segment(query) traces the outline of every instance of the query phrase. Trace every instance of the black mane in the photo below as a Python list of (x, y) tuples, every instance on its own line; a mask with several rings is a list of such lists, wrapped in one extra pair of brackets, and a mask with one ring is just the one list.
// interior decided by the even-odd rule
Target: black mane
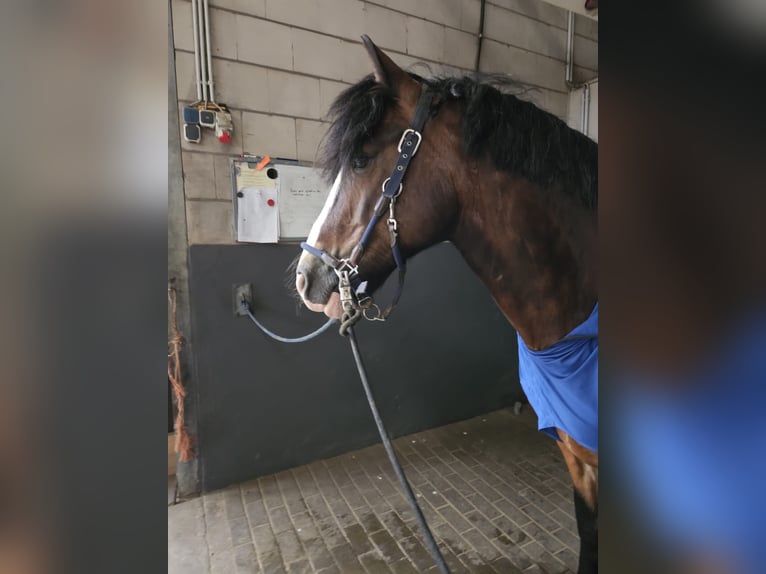
[[(462, 136), (465, 153), (472, 158), (487, 158), (498, 169), (523, 177), (545, 189), (558, 189), (573, 196), (588, 209), (596, 209), (598, 201), (597, 182), (597, 144), (579, 132), (568, 127), (562, 120), (513, 94), (504, 92), (497, 88), (519, 87), (517, 83), (505, 76), (496, 76), (423, 79), (413, 74), (414, 78), (438, 94), (437, 102), (456, 100), (463, 109)], [(372, 76), (368, 76), (339, 95), (330, 108), (329, 117), (332, 123), (323, 143), (319, 163), (325, 174), (333, 180), (343, 166), (349, 165), (352, 156), (359, 153), (364, 142), (371, 137), (381, 121), (388, 106), (396, 104), (396, 96), (390, 89), (376, 82)]]

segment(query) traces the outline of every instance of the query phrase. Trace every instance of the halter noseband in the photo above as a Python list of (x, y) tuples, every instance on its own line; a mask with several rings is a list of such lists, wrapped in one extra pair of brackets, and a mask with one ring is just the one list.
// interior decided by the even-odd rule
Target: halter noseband
[[(373, 214), (360, 240), (354, 248), (348, 258), (338, 259), (327, 252), (305, 242), (300, 243), (301, 248), (319, 258), (324, 263), (334, 269), (339, 278), (340, 301), (344, 312), (343, 325), (354, 324), (363, 314), (366, 319), (385, 321), (398, 303), (402, 293), (406, 269), (406, 262), (401, 252), (398, 241), (399, 226), (394, 213), (396, 200), (403, 191), (403, 180), (411, 161), (417, 152), (422, 140), (422, 131), (429, 116), (434, 95), (423, 85), (412, 121), (407, 129), (403, 132), (397, 147), (399, 155), (391, 174), (382, 184), (382, 193), (375, 206)], [(358, 271), (358, 265), (372, 236), (374, 229), (385, 213), (387, 208), (389, 215), (387, 221), (392, 253), (398, 272), (398, 286), (392, 301), (385, 311), (381, 311), (367, 292), (367, 281), (362, 281)], [(376, 314), (368, 317), (367, 310), (375, 308)]]

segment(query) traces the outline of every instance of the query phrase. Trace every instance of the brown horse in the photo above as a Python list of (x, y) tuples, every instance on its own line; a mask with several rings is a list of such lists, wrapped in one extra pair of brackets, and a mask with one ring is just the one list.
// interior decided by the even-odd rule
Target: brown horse
[[(401, 158), (400, 139), (413, 120), (422, 93), (427, 90), (432, 96), (416, 157), (405, 171), (404, 192), (396, 200), (398, 247), (405, 259), (441, 241), (451, 241), (491, 293), (500, 308), (531, 352), (550, 348), (588, 318), (598, 300), (596, 265), (597, 145), (555, 117), (510, 94), (504, 94), (487, 82), (465, 77), (427, 80), (405, 72), (364, 36), (375, 73), (342, 93), (330, 108), (332, 123), (324, 144), (321, 164), (334, 182), (323, 210), (314, 224), (307, 243), (316, 248), (303, 253), (297, 265), (296, 287), (307, 307), (340, 318), (341, 312), (337, 272), (326, 263), (351, 256), (374, 212), (384, 212), (379, 201), (381, 186)], [(582, 446), (561, 429), (555, 430), (574, 485), (576, 515), (581, 541), (579, 573), (596, 572), (598, 465), (597, 453)], [(396, 268), (389, 233), (383, 223), (371, 229), (358, 264), (358, 273), (373, 292)], [(318, 249), (332, 257), (319, 257)]]

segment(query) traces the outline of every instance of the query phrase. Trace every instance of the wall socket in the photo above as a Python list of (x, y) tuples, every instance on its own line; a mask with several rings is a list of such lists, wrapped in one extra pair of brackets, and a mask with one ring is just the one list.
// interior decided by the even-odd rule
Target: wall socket
[(234, 316), (247, 316), (247, 313), (242, 309), (241, 302), (243, 299), (247, 301), (252, 309), (253, 307), (252, 284), (247, 283), (243, 284), (234, 284), (232, 287), (232, 299)]

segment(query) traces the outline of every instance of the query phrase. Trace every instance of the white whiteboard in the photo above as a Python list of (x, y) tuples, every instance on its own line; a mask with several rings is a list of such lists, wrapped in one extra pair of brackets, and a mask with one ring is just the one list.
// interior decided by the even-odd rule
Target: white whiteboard
[(280, 239), (288, 240), (293, 239), (305, 239), (308, 235), (312, 226), (322, 209), (329, 192), (329, 186), (325, 184), (319, 173), (310, 166), (286, 165), (274, 165), (278, 172), (279, 221)]
[[(246, 230), (243, 224), (244, 215), (254, 210), (250, 209), (249, 202), (263, 199), (252, 188), (267, 187), (264, 181), (276, 187), (276, 199), (274, 207), (274, 215), (278, 215), (278, 232), (279, 240), (290, 241), (306, 239), (313, 224), (322, 209), (331, 186), (326, 185), (319, 173), (310, 165), (287, 161), (273, 160), (259, 172), (254, 169), (260, 158), (246, 158), (232, 158), (231, 162), (235, 212), (238, 242), (254, 242), (251, 237), (263, 235), (254, 229)], [(266, 222), (262, 220), (255, 223), (262, 227)], [(252, 227), (254, 223), (251, 219), (247, 224)], [(270, 179), (265, 179), (268, 171)], [(276, 170), (276, 175), (271, 170)]]

